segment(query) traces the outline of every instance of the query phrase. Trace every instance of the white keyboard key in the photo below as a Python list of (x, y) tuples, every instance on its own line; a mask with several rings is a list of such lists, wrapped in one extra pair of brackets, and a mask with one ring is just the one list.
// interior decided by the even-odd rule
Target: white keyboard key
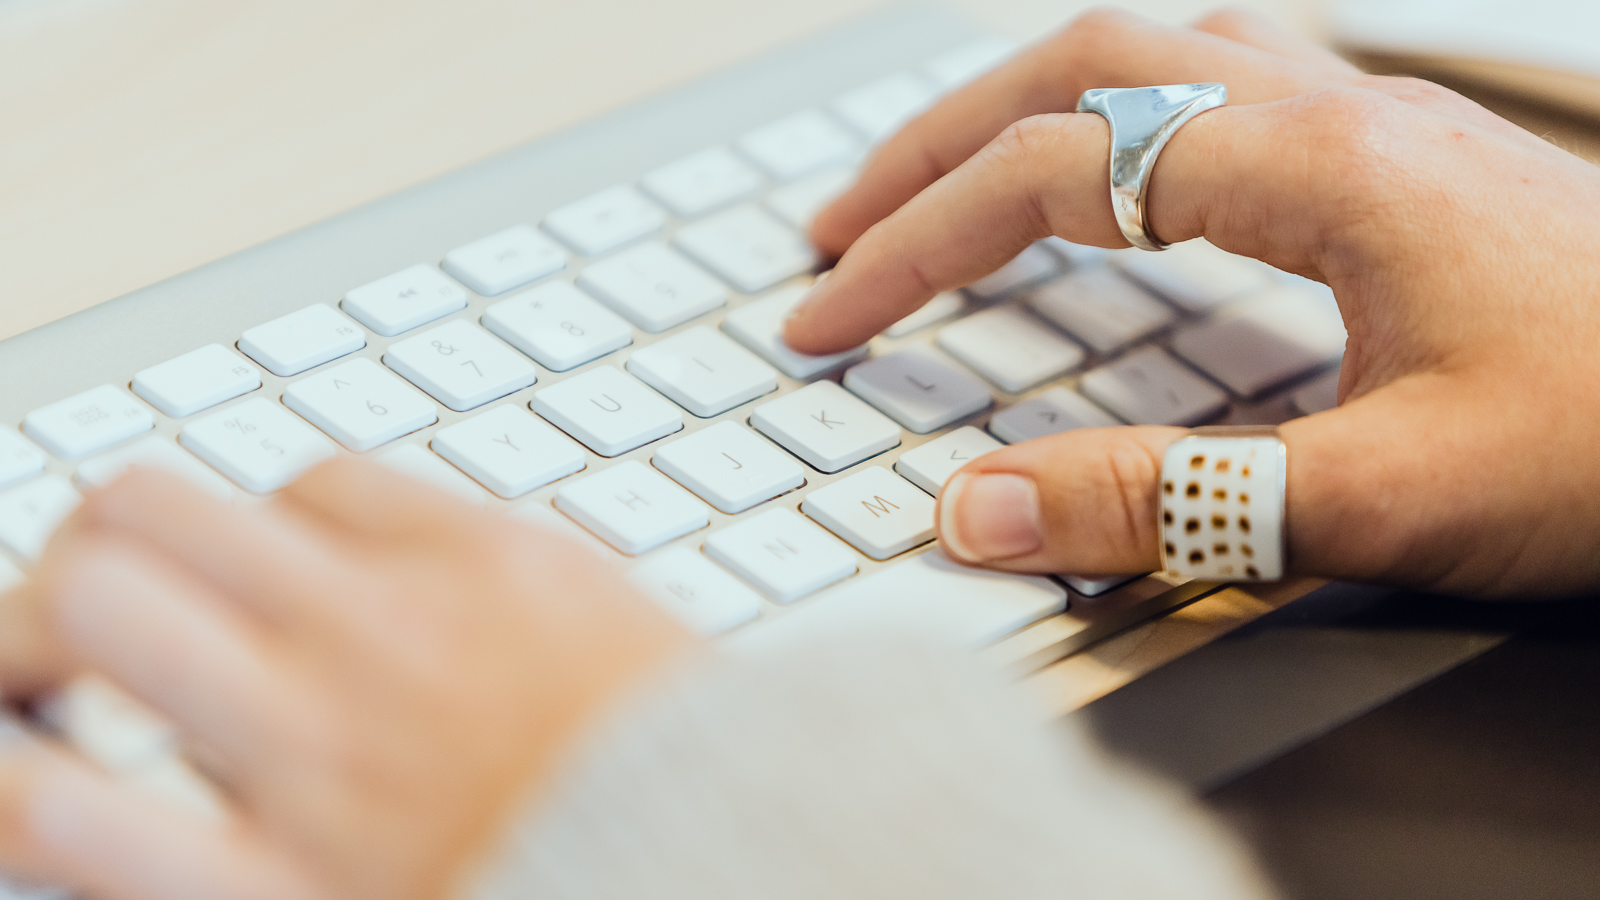
[(231, 500), (233, 496), (232, 484), (168, 438), (152, 436), (86, 461), (79, 466), (74, 476), (79, 485), (88, 488), (104, 488), (132, 468), (155, 469), (179, 476), (221, 500)]
[(923, 434), (936, 430), (988, 408), (993, 403), (988, 389), (980, 382), (933, 357), (931, 353), (908, 350), (880, 356), (852, 367), (845, 373), (844, 386), (913, 432)]
[(1137, 250), (1121, 251), (1111, 254), (1110, 261), (1127, 274), (1189, 313), (1203, 313), (1229, 301), (1269, 286), (1273, 281), (1270, 268), (1256, 261), (1226, 253), (1200, 239), (1174, 245), (1164, 252), (1152, 253)]
[(651, 242), (586, 267), (578, 279), (578, 284), (648, 333), (658, 333), (725, 305), (728, 291), (721, 283), (663, 244)]
[(816, 356), (802, 354), (790, 348), (783, 340), (783, 327), (791, 309), (803, 299), (809, 290), (809, 286), (794, 285), (730, 311), (723, 320), (723, 330), (770, 362), (786, 375), (797, 380), (806, 380), (867, 356), (870, 349), (865, 345), (835, 354)]
[(37, 561), (55, 530), (81, 502), (80, 496), (65, 479), (52, 475), (33, 479), (0, 494), (0, 543), (29, 561)]
[(640, 563), (627, 572), (627, 578), (657, 602), (692, 632), (707, 637), (726, 632), (756, 617), (760, 609), (760, 597), (753, 590), (691, 548), (673, 548)]
[(902, 454), (894, 467), (897, 473), (934, 497), (938, 497), (949, 478), (970, 461), (1003, 446), (1000, 442), (975, 427), (966, 426)]
[(0, 488), (43, 471), (46, 460), (45, 455), (10, 428), (0, 428)]
[(934, 86), (916, 75), (906, 72), (900, 72), (881, 78), (841, 95), (832, 103), (832, 110), (866, 137), (870, 143), (878, 143), (889, 137), (931, 105), (939, 93)]
[(481, 507), (487, 504), (487, 495), (468, 477), (435, 454), (416, 444), (407, 444), (384, 452), (376, 458), (378, 462), (401, 474), (429, 485), (461, 499), (472, 505)]
[(626, 346), (632, 342), (631, 328), (624, 320), (566, 281), (553, 281), (488, 307), (481, 322), (490, 331), (552, 371), (565, 371)]
[(237, 348), (276, 375), (284, 377), (292, 376), (364, 348), (366, 341), (359, 328), (352, 322), (325, 304), (315, 304), (243, 332)]
[(792, 277), (809, 271), (816, 263), (816, 254), (802, 235), (754, 206), (739, 206), (685, 226), (676, 235), (677, 246), (746, 293), (757, 293)]
[(529, 405), (533, 410), (602, 456), (613, 457), (683, 429), (683, 419), (680, 409), (612, 366), (602, 366), (536, 392)]
[(666, 213), (629, 185), (616, 185), (552, 211), (545, 218), (543, 226), (584, 255), (597, 256), (658, 231), (666, 224)]
[(245, 489), (257, 493), (269, 493), (286, 485), (312, 466), (336, 453), (334, 446), (308, 425), (278, 404), (260, 396), (187, 424), (180, 435), (181, 444)]
[(693, 218), (733, 202), (747, 198), (757, 192), (763, 184), (763, 176), (726, 147), (712, 147), (658, 168), (644, 175), (640, 182), (641, 186), (680, 217)]
[(1174, 311), (1137, 285), (1106, 266), (1076, 272), (1032, 292), (1027, 302), (1037, 314), (1076, 337), (1100, 354), (1109, 354), (1143, 339), (1177, 319)]
[(567, 255), (560, 247), (528, 225), (517, 225), (472, 242), (449, 252), (442, 262), (442, 270), (484, 297), (497, 295), (561, 270), (567, 265)]
[(259, 371), (219, 344), (211, 344), (135, 374), (131, 387), (133, 392), (155, 406), (168, 416), (181, 418), (258, 389), (262, 385)]
[(1036, 396), (996, 413), (990, 420), (989, 429), (994, 435), (1009, 444), (1015, 443), (1086, 427), (1112, 427), (1123, 424), (1114, 417), (1075, 392), (1065, 387), (1053, 387)]
[(533, 384), (538, 380), (532, 362), (469, 321), (456, 320), (392, 344), (382, 358), (386, 365), (453, 410), (462, 411), (475, 408)]
[(636, 461), (630, 460), (565, 486), (559, 492), (555, 502), (559, 509), (624, 553), (637, 555), (709, 525), (709, 508), (663, 475)]
[(1143, 573), (1102, 576), (1090, 578), (1079, 576), (1064, 575), (1059, 577), (1073, 590), (1086, 597), (1095, 597), (1105, 593), (1116, 587), (1136, 579), (1143, 577)]
[(1039, 240), (1038, 244), (1045, 247), (1063, 259), (1071, 269), (1085, 268), (1104, 262), (1111, 252), (1105, 248), (1074, 243), (1055, 236), (1050, 236)]
[(418, 264), (347, 292), (340, 307), (371, 330), (382, 336), (394, 336), (436, 320), (466, 307), (468, 300), (467, 292), (432, 265)]
[(3, 556), (0, 556), (0, 595), (23, 582), (26, 578), (23, 572)]
[(433, 450), (499, 496), (512, 499), (583, 469), (587, 465), (582, 449), (567, 436), (516, 405), (500, 407), (439, 431), (430, 442)]
[(1060, 336), (1047, 325), (1016, 306), (1003, 306), (982, 311), (946, 326), (938, 334), (937, 343), (944, 350), (1007, 392), (1018, 393), (1065, 374), (1079, 366), (1084, 358), (1084, 352), (1078, 345)]
[(1337, 394), (1340, 377), (1340, 371), (1336, 369), (1315, 379), (1294, 391), (1291, 397), (1291, 404), (1295, 412), (1301, 415), (1308, 415), (1336, 408), (1338, 404)]
[(897, 446), (901, 438), (900, 428), (891, 420), (833, 382), (821, 381), (756, 407), (750, 417), (752, 426), (822, 472), (836, 472)]
[(725, 513), (736, 514), (767, 500), (800, 487), (805, 483), (805, 470), (791, 457), (735, 422), (724, 421), (665, 445), (654, 453), (653, 462), (656, 467)]
[(966, 647), (982, 647), (1067, 609), (1067, 591), (1046, 577), (1016, 575), (960, 565), (935, 548), (863, 578), (851, 580), (816, 597), (790, 615), (773, 621), (774, 636), (810, 628), (822, 633), (857, 634), (883, 628), (926, 635)]
[(29, 413), (24, 420), (24, 432), (59, 458), (71, 460), (80, 458), (154, 428), (154, 419), (148, 409), (114, 386), (103, 385)]
[(626, 364), (627, 370), (695, 415), (702, 417), (714, 416), (775, 390), (777, 386), (777, 372), (763, 361), (719, 331), (702, 324), (635, 351)]
[(1090, 399), (1132, 424), (1197, 425), (1213, 419), (1227, 408), (1228, 400), (1226, 393), (1179, 363), (1161, 349), (1145, 346), (1113, 362), (1085, 373), (1079, 384), (1079, 390)]
[(873, 559), (884, 560), (933, 539), (935, 502), (928, 494), (881, 466), (871, 466), (808, 494), (801, 505), (802, 511)]
[(710, 535), (705, 542), (704, 553), (728, 568), (778, 602), (792, 602), (856, 573), (858, 557), (836, 538), (803, 517), (786, 508), (774, 508)]
[(982, 300), (989, 301), (1025, 287), (1040, 283), (1056, 274), (1060, 267), (1056, 257), (1039, 244), (1032, 244), (998, 270), (968, 285), (965, 289)]
[(434, 405), (399, 378), (369, 359), (359, 358), (291, 384), (283, 395), (283, 403), (354, 452), (364, 452), (430, 425), (438, 420)]
[(765, 199), (767, 207), (790, 225), (802, 231), (808, 230), (815, 216), (825, 207), (850, 187), (856, 181), (856, 173), (847, 167), (825, 171), (775, 190)]
[(859, 151), (859, 143), (848, 131), (818, 110), (804, 110), (749, 132), (737, 140), (737, 148), (778, 180), (791, 180), (830, 166), (849, 162)]
[(899, 320), (884, 331), (884, 335), (890, 338), (900, 338), (920, 330), (946, 321), (962, 313), (967, 303), (957, 292), (944, 292), (937, 295), (916, 311)]
[(996, 36), (986, 36), (958, 46), (934, 57), (924, 64), (923, 71), (938, 85), (946, 91), (953, 90), (973, 80), (1006, 61), (1018, 51), (1019, 45), (1013, 40)]
[(73, 748), (116, 774), (128, 774), (164, 760), (178, 749), (178, 736), (175, 727), (161, 719), (155, 712), (107, 681), (95, 676), (80, 676), (50, 696), (40, 706), (38, 715)]
[(1280, 288), (1256, 294), (1223, 308), (1206, 321), (1181, 330), (1171, 340), (1173, 351), (1241, 397), (1255, 397), (1274, 387), (1337, 360), (1342, 355), (1347, 338), (1338, 310), (1294, 288)]

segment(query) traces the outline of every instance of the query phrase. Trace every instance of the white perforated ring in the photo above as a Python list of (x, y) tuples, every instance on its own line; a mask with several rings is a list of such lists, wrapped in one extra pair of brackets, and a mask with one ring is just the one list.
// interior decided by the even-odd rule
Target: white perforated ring
[(1202, 428), (1169, 446), (1162, 465), (1159, 524), (1163, 565), (1170, 575), (1207, 580), (1260, 581), (1281, 579), (1285, 565), (1285, 501), (1286, 449), (1275, 428), (1235, 428)]

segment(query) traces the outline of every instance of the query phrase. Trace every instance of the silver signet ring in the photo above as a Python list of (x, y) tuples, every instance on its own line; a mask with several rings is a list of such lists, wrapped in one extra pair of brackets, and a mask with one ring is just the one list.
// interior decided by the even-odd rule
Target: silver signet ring
[(1113, 210), (1121, 232), (1131, 244), (1143, 250), (1160, 251), (1170, 246), (1158, 239), (1150, 229), (1146, 211), (1147, 187), (1159, 154), (1178, 129), (1199, 114), (1226, 104), (1226, 86), (1218, 82), (1116, 89), (1104, 88), (1085, 91), (1078, 100), (1077, 111), (1095, 113), (1107, 120), (1111, 131), (1110, 187)]

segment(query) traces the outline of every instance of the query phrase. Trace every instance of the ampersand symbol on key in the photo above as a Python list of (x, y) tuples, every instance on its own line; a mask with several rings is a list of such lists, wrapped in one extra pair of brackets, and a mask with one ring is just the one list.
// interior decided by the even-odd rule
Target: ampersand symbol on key
[(430, 345), (442, 355), (453, 355), (457, 350), (451, 345), (446, 344), (440, 341), (433, 341)]

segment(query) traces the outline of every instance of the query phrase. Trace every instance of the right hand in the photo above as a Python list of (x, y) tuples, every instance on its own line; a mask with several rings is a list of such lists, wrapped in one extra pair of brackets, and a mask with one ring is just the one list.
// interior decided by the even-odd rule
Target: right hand
[[(1070, 113), (1085, 88), (1224, 81), (1232, 105), (1199, 116), (1176, 133), (1155, 167), (1148, 203), (1155, 234), (1170, 242), (1197, 238), (1331, 285), (1350, 333), (1336, 410), (1285, 423), (1280, 432), (1288, 448), (1288, 543), (1294, 571), (1481, 595), (1564, 594), (1600, 585), (1600, 187), (1600, 170), (1441, 87), (1416, 80), (1365, 75), (1340, 58), (1248, 14), (1220, 13), (1191, 29), (1160, 26), (1123, 13), (1098, 11), (944, 100), (880, 148), (855, 186), (816, 219), (812, 237), (842, 260), (790, 321), (785, 337), (799, 351), (821, 354), (855, 346), (944, 290), (968, 284), (1048, 234), (1103, 247), (1127, 247), (1112, 217), (1107, 184), (1108, 128), (1098, 115)], [(946, 491), (938, 519), (947, 549), (971, 563), (1026, 572), (1132, 572), (1157, 568), (1157, 485), (1162, 451), (1183, 429), (1128, 427), (1074, 431), (997, 450), (968, 465)]]

